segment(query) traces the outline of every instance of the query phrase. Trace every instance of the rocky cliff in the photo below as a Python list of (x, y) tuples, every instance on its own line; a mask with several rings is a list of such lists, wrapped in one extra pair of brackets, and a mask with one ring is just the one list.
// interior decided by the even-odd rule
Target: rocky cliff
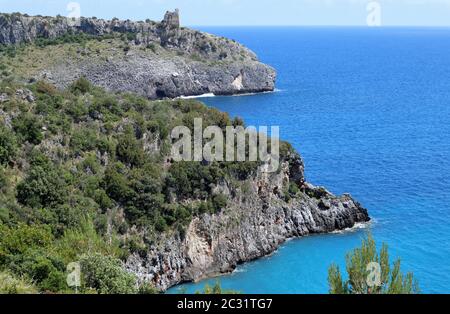
[[(150, 281), (159, 289), (165, 290), (179, 283), (195, 281), (231, 272), (241, 263), (253, 260), (270, 254), (277, 250), (286, 240), (311, 234), (327, 233), (354, 227), (358, 223), (364, 223), (370, 220), (367, 211), (349, 195), (336, 197), (322, 187), (315, 187), (304, 181), (302, 159), (295, 153), (283, 162), (282, 169), (279, 173), (269, 175), (262, 172), (239, 187), (234, 187), (225, 182), (216, 188), (232, 200), (226, 210), (217, 215), (205, 215), (195, 218), (190, 224), (184, 237), (178, 234), (164, 235), (144, 254), (133, 254), (127, 259), (126, 268), (137, 275), (139, 279), (146, 282)], [(295, 196), (288, 200), (284, 196), (285, 187), (291, 183), (302, 188)]]
[[(181, 27), (178, 12), (166, 12), (164, 20), (158, 23), (147, 20), (137, 22), (114, 19), (110, 21), (94, 18), (81, 18), (75, 21), (60, 16), (56, 17), (29, 16), (20, 14), (0, 14), (0, 44), (4, 46), (20, 46), (40, 43), (39, 48), (42, 57), (24, 70), (22, 80), (45, 78), (61, 87), (65, 87), (82, 75), (95, 84), (113, 91), (136, 92), (151, 99), (204, 94), (211, 93), (223, 95), (253, 92), (273, 91), (276, 74), (272, 68), (259, 62), (253, 52), (232, 40)], [(73, 47), (73, 51), (63, 45), (57, 46), (58, 40), (62, 43), (82, 35), (96, 41)], [(39, 51), (27, 49), (27, 53), (38, 54)], [(43, 48), (43, 44), (53, 44)], [(54, 56), (48, 61), (48, 55)]]

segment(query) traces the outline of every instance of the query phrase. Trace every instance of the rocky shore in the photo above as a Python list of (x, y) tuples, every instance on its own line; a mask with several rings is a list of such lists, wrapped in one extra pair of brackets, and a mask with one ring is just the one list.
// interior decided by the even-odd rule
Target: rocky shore
[[(217, 215), (204, 215), (191, 222), (184, 237), (174, 234), (164, 234), (144, 255), (134, 254), (127, 259), (126, 268), (137, 275), (140, 280), (152, 282), (158, 289), (165, 290), (180, 283), (196, 281), (228, 273), (234, 270), (237, 265), (271, 254), (279, 248), (286, 240), (311, 234), (327, 233), (354, 227), (358, 223), (370, 222), (368, 212), (349, 195), (335, 196), (323, 188), (304, 182), (303, 163), (300, 156), (296, 155), (284, 162), (281, 173), (268, 175), (262, 172), (238, 188), (231, 186), (225, 182), (217, 188), (232, 200), (226, 210)], [(302, 187), (297, 195), (287, 201), (282, 195), (283, 187), (292, 182)]]
[[(273, 91), (275, 84), (276, 74), (274, 69), (260, 62), (252, 51), (235, 41), (190, 29), (181, 27), (179, 12), (167, 12), (162, 22), (121, 20), (115, 19), (109, 21), (95, 18), (83, 18), (73, 21), (61, 16), (54, 17), (31, 16), (20, 14), (0, 14), (0, 44), (4, 46), (17, 46), (55, 40), (69, 36), (86, 35), (95, 38), (108, 38), (107, 45), (90, 50), (86, 47), (78, 48), (75, 54), (60, 49), (56, 46), (48, 47), (46, 56), (52, 55), (51, 61), (35, 63), (27, 69), (23, 79), (28, 80), (46, 79), (63, 88), (82, 76), (97, 85), (112, 91), (135, 92), (151, 99), (172, 98), (180, 96), (190, 96), (211, 93), (218, 95), (229, 95), (245, 93)], [(114, 36), (119, 37), (123, 40), (119, 45)]]

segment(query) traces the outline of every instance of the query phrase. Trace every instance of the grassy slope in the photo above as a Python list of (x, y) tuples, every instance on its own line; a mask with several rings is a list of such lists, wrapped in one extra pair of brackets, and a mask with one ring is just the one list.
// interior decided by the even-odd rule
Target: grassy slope
[(201, 58), (198, 54), (186, 55), (184, 53), (166, 49), (155, 43), (148, 46), (139, 45), (135, 45), (133, 41), (128, 39), (124, 36), (114, 35), (113, 37), (109, 37), (93, 39), (81, 37), (71, 38), (68, 43), (62, 43), (56, 40), (44, 40), (34, 44), (17, 47), (1, 47), (4, 51), (0, 56), (0, 77), (5, 78), (13, 74), (18, 79), (26, 81), (39, 75), (44, 71), (56, 65), (79, 64), (87, 62), (94, 63), (102, 63), (115, 58), (124, 58), (128, 53), (137, 54), (147, 58), (157, 58), (165, 60), (172, 60), (176, 58), (183, 58), (193, 62), (198, 61), (207, 63), (210, 65), (218, 65), (237, 60), (233, 59), (220, 61), (216, 60), (208, 60)]

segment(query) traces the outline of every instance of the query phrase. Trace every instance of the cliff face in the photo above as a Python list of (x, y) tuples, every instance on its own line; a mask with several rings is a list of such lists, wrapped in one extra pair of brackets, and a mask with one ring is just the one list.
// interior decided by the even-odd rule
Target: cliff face
[[(303, 181), (303, 163), (297, 154), (288, 161), (284, 161), (281, 173), (269, 175), (261, 173), (238, 188), (223, 183), (218, 189), (232, 199), (231, 204), (226, 210), (217, 215), (204, 215), (191, 221), (184, 238), (177, 235), (164, 235), (152, 246), (146, 254), (135, 254), (130, 256), (126, 264), (126, 268), (137, 275), (140, 280), (152, 282), (157, 288), (165, 290), (179, 283), (194, 281), (230, 272), (235, 269), (238, 264), (271, 254), (288, 239), (313, 234), (330, 232), (354, 227), (356, 223), (364, 223), (370, 220), (367, 211), (349, 195), (337, 197), (322, 188), (315, 187)], [(293, 181), (302, 187), (301, 191), (294, 197), (288, 201), (282, 197), (283, 187)]]
[[(82, 34), (99, 38), (109, 36), (107, 42), (113, 49), (117, 42), (110, 38), (114, 35), (121, 35), (128, 38), (124, 53), (108, 58), (100, 55), (102, 51), (96, 48), (94, 56), (83, 47), (74, 55), (65, 55), (42, 68), (39, 63), (34, 65), (37, 69), (27, 79), (36, 79), (45, 78), (64, 88), (78, 78), (84, 76), (95, 84), (113, 91), (133, 91), (153, 99), (158, 98), (196, 95), (205, 93), (226, 94), (273, 91), (276, 74), (272, 68), (259, 62), (255, 54), (245, 47), (231, 40), (180, 27), (178, 12), (168, 12), (161, 23), (149, 21), (141, 22), (123, 21), (115, 19), (110, 21), (93, 18), (80, 18), (76, 24), (64, 17), (31, 17), (19, 14), (0, 14), (0, 44), (5, 45), (31, 44), (39, 40), (53, 40), (69, 35), (73, 36)], [(55, 51), (48, 49), (50, 54)]]

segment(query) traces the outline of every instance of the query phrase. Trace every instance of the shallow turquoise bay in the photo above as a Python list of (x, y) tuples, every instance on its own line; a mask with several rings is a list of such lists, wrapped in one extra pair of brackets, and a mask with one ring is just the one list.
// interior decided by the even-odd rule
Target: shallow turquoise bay
[[(207, 104), (245, 119), (247, 125), (279, 125), (282, 138), (291, 142), (305, 159), (307, 180), (317, 185), (323, 185), (336, 194), (349, 192), (368, 209), (373, 219), (370, 229), (378, 242), (385, 242), (389, 245), (392, 257), (402, 256), (403, 270), (415, 272), (423, 292), (442, 293), (450, 292), (450, 81), (450, 28), (386, 28), (378, 29), (356, 28), (208, 28), (203, 30), (238, 40), (255, 51), (262, 61), (275, 67), (278, 72), (277, 92), (251, 96), (202, 98)], [(357, 246), (365, 230), (337, 234), (312, 236), (288, 242), (271, 256), (238, 267), (235, 273), (220, 278), (223, 287), (249, 293), (327, 293), (327, 268), (333, 261), (344, 267), (345, 253)], [(215, 283), (213, 279), (196, 284), (188, 284), (180, 286), (190, 292), (202, 289), (206, 282)], [(177, 293), (180, 287), (174, 287), (168, 293)]]

